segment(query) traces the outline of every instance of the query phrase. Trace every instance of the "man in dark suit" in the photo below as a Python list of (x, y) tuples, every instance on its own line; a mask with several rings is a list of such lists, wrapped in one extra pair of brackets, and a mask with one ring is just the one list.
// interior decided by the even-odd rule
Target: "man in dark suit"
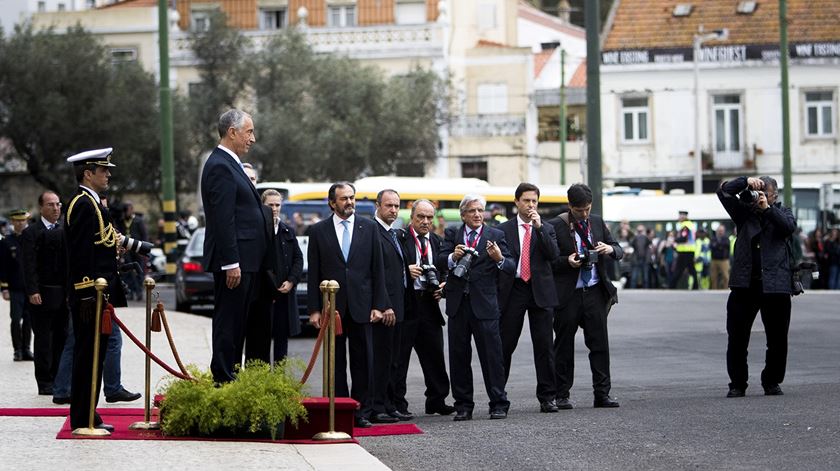
[[(433, 266), (436, 255), (440, 252), (442, 239), (431, 230), (435, 216), (435, 206), (428, 200), (422, 199), (414, 202), (411, 208), (411, 222), (403, 241), (403, 253), (408, 262), (411, 278), (406, 296), (407, 300), (405, 318), (400, 327), (399, 350), (397, 354), (397, 364), (393, 379), (394, 393), (393, 401), (396, 409), (405, 415), (412, 416), (405, 398), (407, 388), (406, 381), (412, 349), (416, 352), (424, 377), (426, 389), (425, 413), (431, 414), (450, 415), (456, 410), (444, 402), (449, 393), (449, 378), (447, 373), (443, 348), (443, 328), (445, 324), (436, 293), (438, 287), (431, 285), (424, 273), (423, 266)], [(434, 272), (439, 284), (443, 279), (446, 269)]]
[[(453, 394), (456, 411), (455, 421), (471, 420), (474, 407), (470, 336), (474, 337), (489, 398), (490, 419), (505, 419), (510, 405), (505, 390), (503, 355), (499, 327), (500, 313), (497, 296), (498, 272), (505, 271), (512, 275), (517, 267), (508, 250), (504, 232), (484, 225), (485, 198), (475, 195), (465, 195), (459, 206), (463, 224), (459, 229), (447, 228), (445, 239), (438, 257), (438, 264), (448, 266), (450, 274), (444, 290), (446, 297), (446, 311), (449, 318), (449, 354)], [(465, 271), (465, 263), (471, 258), (470, 269)]]
[(0, 288), (3, 300), (10, 302), (11, 330), (12, 343), (14, 351), (13, 361), (30, 361), (34, 359), (30, 346), (32, 332), (29, 308), (26, 301), (26, 295), (24, 283), (23, 256), (21, 247), (22, 233), (28, 224), (30, 213), (24, 209), (10, 211), (9, 215), (14, 231), (0, 241)]
[(34, 357), (35, 377), (40, 395), (53, 395), (53, 385), (64, 346), (69, 313), (66, 300), (67, 260), (65, 239), (62, 226), (58, 223), (61, 212), (61, 205), (58, 195), (50, 190), (39, 195), (40, 218), (22, 232), (22, 244), (24, 264), (24, 276), (31, 316), (32, 327), (34, 335)]
[[(303, 258), (295, 233), (281, 220), (282, 196), (277, 190), (269, 189), (262, 193), (262, 201), (270, 212), (269, 219), (270, 242), (265, 264), (266, 276), (263, 282), (263, 291), (253, 305), (249, 316), (246, 343), (246, 359), (257, 358), (269, 363), (283, 360), (288, 355), (288, 338), (301, 332), (297, 301), (295, 290), (302, 276)], [(271, 347), (273, 339), (273, 358)]]
[(499, 302), (502, 312), (500, 329), (503, 349), (506, 383), (510, 374), (511, 360), (521, 334), (526, 310), (528, 314), (537, 382), (536, 394), (542, 413), (558, 412), (555, 402), (556, 393), (553, 351), (553, 310), (557, 303), (553, 276), (552, 263), (559, 255), (555, 233), (551, 225), (543, 224), (537, 209), (539, 200), (539, 188), (529, 183), (521, 183), (515, 191), (515, 203), (519, 215), (497, 226), (504, 233), (509, 245), (516, 268), (515, 274), (499, 273)]
[(240, 362), (244, 344), (249, 307), (257, 286), (258, 276), (268, 244), (265, 228), (267, 224), (259, 195), (241, 166), (240, 158), (246, 154), (255, 140), (253, 121), (248, 114), (232, 108), (220, 116), (218, 127), (220, 142), (210, 155), (204, 166), (201, 179), (201, 192), (206, 221), (204, 246), (205, 270), (213, 273), (215, 302), (213, 320), (211, 373), (217, 383), (233, 381), (236, 365)]
[(561, 409), (572, 409), (574, 405), (568, 400), (574, 377), (574, 342), (578, 327), (583, 328), (585, 343), (590, 352), (589, 357), (593, 380), (594, 398), (594, 407), (618, 407), (619, 403), (609, 396), (611, 385), (610, 379), (607, 316), (609, 309), (617, 300), (616, 289), (609, 280), (603, 265), (603, 258), (608, 256), (615, 260), (620, 260), (624, 252), (611, 235), (602, 218), (591, 213), (592, 193), (587, 185), (575, 184), (568, 189), (569, 211), (550, 221), (555, 229), (560, 255), (555, 264), (555, 283), (559, 304), (554, 318), (555, 340), (555, 359), (557, 394), (557, 406)]
[(393, 423), (399, 420), (409, 420), (414, 418), (397, 410), (393, 402), (394, 392), (392, 377), (396, 369), (395, 362), (399, 348), (400, 330), (405, 314), (405, 294), (409, 280), (408, 267), (400, 241), (404, 237), (403, 232), (392, 227), (398, 216), (400, 207), (400, 196), (395, 190), (386, 189), (377, 193), (375, 219), (378, 224), (378, 237), (382, 251), (386, 290), (388, 297), (388, 308), (383, 314), (383, 321), (372, 325), (372, 337), (374, 357), (373, 362), (374, 387), (372, 409), (368, 415), (370, 421), (374, 423)]
[[(317, 223), (309, 229), (308, 264), (308, 305), (310, 313), (310, 324), (320, 327), (321, 319), (322, 300), (319, 285), (323, 280), (336, 280), (340, 287), (336, 297), (336, 308), (340, 313), (345, 335), (336, 337), (335, 386), (337, 396), (345, 397), (349, 395), (361, 403), (361, 407), (356, 413), (356, 427), (370, 427), (371, 423), (364, 414), (370, 410), (373, 390), (373, 372), (372, 323), (382, 322), (389, 305), (377, 224), (371, 220), (355, 217), (355, 188), (348, 181), (332, 184), (328, 193), (329, 204), (333, 210), (333, 216)], [(348, 346), (352, 391), (347, 386), (347, 356), (344, 345)]]
[[(102, 315), (96, 309), (96, 292), (93, 281), (102, 277), (109, 283), (104, 293), (108, 296), (108, 302), (116, 307), (126, 307), (126, 301), (117, 269), (117, 252), (124, 237), (115, 230), (108, 208), (101, 204), (101, 195), (108, 188), (111, 175), (110, 168), (115, 167), (110, 161), (112, 148), (85, 151), (68, 158), (68, 162), (73, 163), (76, 179), (79, 184), (78, 192), (68, 206), (64, 223), (68, 253), (69, 280), (72, 285), (70, 292), (70, 302), (75, 341), (72, 374), (70, 413), (72, 429), (87, 427), (91, 404), (92, 369), (96, 316)], [(102, 381), (103, 367), (109, 335), (102, 335), (100, 342), (94, 407), (98, 399)], [(99, 415), (94, 415), (94, 426), (111, 431), (113, 427), (103, 423)]]

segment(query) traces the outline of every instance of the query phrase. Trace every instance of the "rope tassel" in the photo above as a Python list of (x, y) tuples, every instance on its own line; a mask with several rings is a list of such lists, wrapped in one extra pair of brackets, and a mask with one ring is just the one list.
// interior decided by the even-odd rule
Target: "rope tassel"
[(104, 335), (110, 335), (112, 332), (112, 317), (114, 313), (114, 306), (111, 304), (109, 302), (103, 310), (102, 315), (102, 322), (101, 326), (100, 333)]
[(152, 314), (150, 330), (154, 332), (161, 332), (162, 328), (161, 321), (161, 316), (164, 315), (164, 307), (162, 303), (158, 302), (155, 309), (152, 312)]

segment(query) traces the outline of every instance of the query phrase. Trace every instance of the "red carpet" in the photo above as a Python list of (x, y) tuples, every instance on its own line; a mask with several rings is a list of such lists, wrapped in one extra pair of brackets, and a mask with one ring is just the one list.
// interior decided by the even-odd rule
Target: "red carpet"
[[(0, 416), (38, 417), (64, 417), (69, 415), (69, 407), (48, 407), (46, 408), (0, 408)], [(96, 410), (100, 415), (105, 414), (111, 416), (143, 416), (144, 412), (143, 408), (100, 408)]]
[(369, 428), (354, 428), (354, 437), (368, 437), (392, 435), (400, 435), (421, 434), (425, 433), (415, 424), (411, 423), (396, 423), (398, 424), (382, 425), (374, 425)]

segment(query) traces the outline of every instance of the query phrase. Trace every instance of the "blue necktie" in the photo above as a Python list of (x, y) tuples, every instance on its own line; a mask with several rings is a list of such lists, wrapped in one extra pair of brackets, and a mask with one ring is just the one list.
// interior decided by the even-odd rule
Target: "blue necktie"
[(351, 238), (348, 227), (349, 222), (346, 219), (340, 222), (344, 226), (344, 231), (342, 237), (342, 246), (341, 248), (344, 259), (346, 262), (348, 259), (351, 242)]
[(468, 244), (471, 248), (475, 242), (476, 234), (477, 231), (473, 230), (468, 235)]

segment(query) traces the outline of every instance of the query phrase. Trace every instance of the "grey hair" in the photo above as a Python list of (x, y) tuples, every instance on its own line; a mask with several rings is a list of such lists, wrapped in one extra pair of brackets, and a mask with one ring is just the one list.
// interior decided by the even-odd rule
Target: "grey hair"
[(482, 208), (486, 208), (486, 199), (479, 195), (472, 194), (468, 194), (464, 196), (459, 205), (459, 210), (461, 214), (464, 214), (467, 206), (471, 203), (477, 201), (481, 204)]
[(237, 109), (230, 109), (222, 114), (219, 119), (218, 128), (219, 137), (224, 138), (229, 128), (234, 128), (238, 130), (242, 128), (246, 117), (251, 118), (249, 114)]
[(434, 212), (436, 210), (435, 206), (430, 200), (426, 199), (419, 199), (415, 201), (414, 201), (411, 208), (410, 217), (414, 217), (415, 213), (415, 209), (418, 205), (419, 204), (424, 203), (429, 204), (432, 208)]
[(264, 204), (268, 197), (272, 196), (276, 196), (281, 198), (281, 202), (283, 199), (282, 194), (278, 191), (274, 189), (267, 189), (262, 193), (261, 198), (261, 200)]

